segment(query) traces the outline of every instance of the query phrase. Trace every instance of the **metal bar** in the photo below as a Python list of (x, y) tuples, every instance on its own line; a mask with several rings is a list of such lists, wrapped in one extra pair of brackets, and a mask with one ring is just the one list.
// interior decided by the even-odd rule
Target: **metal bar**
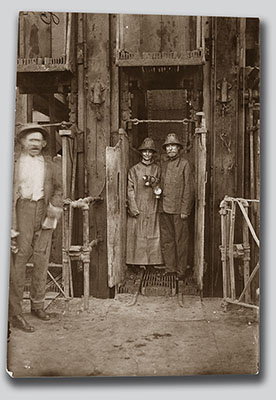
[[(39, 124), (39, 126), (44, 127), (64, 127), (62, 126), (67, 127), (72, 126), (72, 123), (70, 122), (63, 121), (61, 122), (55, 123), (43, 124)], [(15, 125), (19, 127), (25, 124), (19, 123)]]
[[(250, 271), (250, 254), (249, 235), (248, 226), (245, 220), (243, 218), (243, 239), (244, 255), (243, 260), (244, 258), (244, 272), (243, 270), (244, 278), (244, 284), (246, 288), (248, 280), (249, 279)], [(245, 293), (245, 301), (250, 304), (251, 298), (251, 294), (250, 287), (248, 287), (248, 289)], [(245, 207), (245, 211), (248, 216), (248, 204), (246, 204)]]
[(241, 299), (242, 299), (246, 292), (249, 286), (257, 272), (260, 266), (258, 260), (258, 262), (255, 267), (250, 276), (241, 294), (238, 300), (239, 303)]
[(258, 199), (250, 199), (240, 198), (238, 197), (236, 198), (228, 196), (225, 196), (225, 200), (229, 201), (233, 201), (237, 202), (239, 201), (244, 202), (242, 201), (250, 202), (254, 202), (258, 203), (261, 201)]
[(243, 205), (239, 200), (238, 202), (237, 202), (241, 210), (246, 221), (250, 231), (253, 237), (253, 238), (258, 246), (259, 248), (260, 246), (260, 242), (251, 223), (249, 218), (248, 215), (247, 215)]
[(259, 310), (259, 306), (257, 306), (255, 305), (242, 302), (237, 301), (239, 300), (234, 300), (227, 298), (225, 298), (224, 301), (226, 301), (226, 302), (231, 304), (238, 305), (248, 308), (252, 308), (258, 310)]
[[(64, 265), (60, 264), (50, 262), (48, 265), (48, 268), (56, 267), (58, 268), (62, 268), (63, 266)], [(29, 267), (34, 267), (34, 264), (32, 263), (27, 263), (26, 266)]]
[[(47, 270), (47, 274), (49, 275), (51, 279), (55, 284), (64, 296), (65, 297), (67, 297), (65, 293), (54, 277), (50, 272), (51, 271)], [(48, 268), (51, 267), (55, 267), (62, 268), (63, 266), (62, 264), (50, 263), (48, 264)], [(26, 266), (29, 267), (34, 267), (34, 264), (32, 263), (27, 263)]]
[(50, 277), (51, 279), (55, 284), (63, 295), (63, 296), (67, 298), (68, 297), (61, 287), (56, 280), (52, 274), (48, 271), (47, 272), (47, 273)]
[(136, 118), (132, 119), (129, 119), (125, 122), (131, 122), (135, 125), (137, 125), (141, 123), (178, 123), (187, 124), (190, 122), (194, 122), (195, 124), (195, 120), (191, 119), (185, 118), (182, 120), (165, 120), (145, 119), (141, 120)]
[(221, 210), (221, 230), (222, 250), (221, 254), (222, 266), (223, 287), (223, 297), (227, 297), (228, 293), (227, 282), (227, 249), (226, 222), (226, 215), (227, 213), (225, 209), (225, 205), (223, 206), (224, 210)]
[(75, 185), (76, 179), (77, 161), (77, 141), (75, 137), (74, 141), (73, 152), (74, 150), (73, 159), (72, 171), (71, 184), (71, 199), (73, 199), (74, 201), (75, 195)]

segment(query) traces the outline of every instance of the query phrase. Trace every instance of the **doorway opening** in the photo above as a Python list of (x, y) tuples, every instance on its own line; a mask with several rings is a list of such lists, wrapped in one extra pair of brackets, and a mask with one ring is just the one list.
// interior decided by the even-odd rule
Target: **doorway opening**
[[(196, 163), (195, 128), (196, 113), (202, 111), (203, 101), (203, 81), (202, 66), (172, 66), (170, 67), (133, 67), (120, 69), (120, 114), (121, 126), (126, 126), (127, 133), (129, 138), (129, 168), (140, 161), (140, 154), (137, 149), (146, 137), (152, 138), (157, 148), (156, 162), (160, 163), (166, 156), (162, 146), (168, 133), (175, 132), (183, 145), (181, 156), (189, 160), (194, 168)], [(140, 274), (140, 283), (145, 292), (147, 283), (153, 281), (161, 287), (155, 293), (166, 293), (168, 285), (174, 291), (175, 281), (170, 282), (164, 279)], [(193, 272), (194, 265), (195, 239), (195, 211), (194, 208), (189, 220), (190, 242), (189, 247), (188, 264)], [(162, 123), (146, 122), (128, 122), (135, 120), (162, 120)], [(185, 124), (170, 121), (186, 119), (195, 121)], [(133, 284), (137, 289), (137, 279)]]

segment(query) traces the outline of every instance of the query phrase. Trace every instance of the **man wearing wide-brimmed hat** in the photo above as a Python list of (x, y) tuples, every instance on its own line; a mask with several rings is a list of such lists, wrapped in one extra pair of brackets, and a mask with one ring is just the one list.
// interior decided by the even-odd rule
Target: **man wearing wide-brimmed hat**
[(179, 154), (183, 146), (175, 133), (169, 133), (167, 136), (163, 146), (167, 154), (167, 159), (162, 163), (161, 172), (161, 187), (163, 191), (159, 205), (160, 217), (161, 241), (161, 247), (167, 273), (177, 273), (180, 278), (184, 279), (187, 267), (187, 260), (189, 241), (188, 218), (192, 210), (194, 202), (194, 179), (192, 169), (189, 161)]
[(17, 138), (21, 146), (20, 155), (15, 157), (13, 192), (12, 219), (11, 233), (13, 254), (11, 258), (10, 279), (9, 314), (9, 321), (13, 327), (16, 327), (26, 332), (33, 332), (34, 328), (23, 318), (21, 304), (23, 297), (27, 262), (32, 258), (34, 265), (30, 289), (31, 313), (36, 317), (47, 322), (51, 317), (44, 310), (44, 301), (52, 234), (58, 219), (62, 211), (62, 196), (61, 173), (58, 167), (49, 156), (45, 156), (41, 153), (47, 144), (48, 136), (47, 129), (35, 123), (29, 123), (21, 126), (18, 131)]
[(137, 164), (130, 168), (128, 175), (128, 185), (127, 189), (128, 207), (127, 236), (127, 246), (126, 263), (132, 265), (137, 265), (141, 267), (159, 265), (163, 263), (161, 251), (160, 240), (159, 218), (157, 211), (159, 192), (155, 190), (159, 182), (160, 176), (160, 168), (156, 163), (153, 158), (154, 153), (156, 153), (156, 149), (154, 141), (150, 138), (146, 138), (138, 149), (143, 159)]

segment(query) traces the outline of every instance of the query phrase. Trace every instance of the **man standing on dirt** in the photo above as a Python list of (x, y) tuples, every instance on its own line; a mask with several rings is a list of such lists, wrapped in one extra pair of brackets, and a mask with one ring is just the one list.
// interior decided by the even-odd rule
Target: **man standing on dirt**
[(44, 310), (44, 301), (48, 267), (51, 245), (52, 233), (62, 212), (62, 196), (61, 173), (56, 163), (54, 164), (50, 156), (42, 156), (42, 151), (47, 144), (48, 133), (45, 128), (35, 123), (30, 123), (22, 126), (19, 130), (17, 138), (21, 146), (21, 151), (19, 158), (15, 157), (13, 191), (12, 222), (11, 230), (12, 244), (12, 251), (10, 273), (9, 320), (12, 326), (27, 332), (33, 332), (34, 328), (26, 321), (22, 314), (22, 303), (26, 276), (26, 264), (33, 256), (33, 263), (32, 280), (30, 289), (31, 313), (41, 320), (47, 321), (51, 318)]
[(188, 160), (179, 155), (183, 146), (175, 133), (169, 133), (162, 147), (166, 150), (167, 158), (162, 164), (161, 169), (161, 187), (163, 191), (159, 205), (160, 217), (161, 247), (166, 269), (166, 273), (177, 273), (179, 279), (184, 279), (187, 269), (187, 261), (189, 241), (188, 219), (193, 207), (194, 199), (194, 179), (192, 169)]

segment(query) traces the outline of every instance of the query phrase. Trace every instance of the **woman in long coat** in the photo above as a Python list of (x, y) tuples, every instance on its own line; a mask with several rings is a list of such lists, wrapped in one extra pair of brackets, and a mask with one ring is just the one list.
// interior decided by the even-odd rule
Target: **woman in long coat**
[(138, 149), (141, 152), (142, 160), (131, 168), (128, 173), (128, 186), (127, 190), (128, 200), (127, 240), (127, 250), (126, 263), (128, 264), (144, 266), (149, 265), (158, 265), (163, 264), (160, 241), (159, 215), (157, 212), (158, 200), (157, 185), (160, 179), (160, 168), (155, 162), (153, 158), (153, 153), (156, 152), (155, 144), (151, 138), (146, 138)]

